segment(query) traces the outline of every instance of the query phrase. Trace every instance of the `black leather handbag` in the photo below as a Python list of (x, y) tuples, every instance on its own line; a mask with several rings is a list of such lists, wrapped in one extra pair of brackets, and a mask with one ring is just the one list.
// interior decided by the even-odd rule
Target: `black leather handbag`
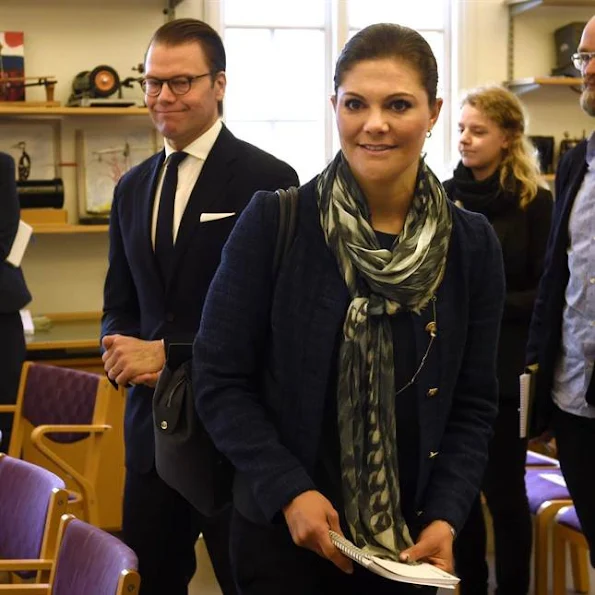
[(162, 371), (153, 396), (153, 407), (155, 442), (155, 457), (157, 473), (169, 485), (177, 491), (203, 515), (212, 516), (229, 504), (231, 497), (231, 489), (233, 478), (233, 468), (227, 459), (216, 449), (195, 410), (192, 388), (191, 356), (192, 344), (171, 344), (168, 350), (167, 363)]
[[(233, 466), (215, 447), (196, 412), (192, 388), (192, 343), (171, 343), (168, 348), (167, 359), (155, 389), (152, 403), (153, 407), (156, 469), (162, 480), (178, 492), (205, 516), (214, 516), (232, 501)], [(298, 190), (293, 187), (286, 191), (279, 190), (280, 217), (273, 263), (273, 277), (275, 281), (284, 258), (292, 244), (296, 227)]]

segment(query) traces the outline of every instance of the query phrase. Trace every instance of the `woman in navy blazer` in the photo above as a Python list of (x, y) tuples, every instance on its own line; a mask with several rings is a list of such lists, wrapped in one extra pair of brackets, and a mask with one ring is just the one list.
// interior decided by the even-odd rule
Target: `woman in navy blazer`
[[(23, 307), (32, 299), (28, 290), (20, 267), (15, 267), (6, 261), (17, 233), (20, 216), (19, 202), (15, 180), (15, 164), (11, 156), (0, 152), (0, 338), (0, 379), (0, 404), (10, 404), (15, 403), (22, 364), (25, 358), (26, 350), (23, 329), (19, 311)], [(12, 421), (12, 414), (0, 414), (0, 429), (2, 436), (1, 450), (6, 452), (9, 446)]]
[(342, 533), (364, 550), (400, 561), (424, 560), (452, 572), (452, 543), (479, 489), (497, 405), (495, 358), (504, 291), (501, 249), (490, 226), (484, 217), (452, 208), (435, 176), (420, 157), (424, 141), (439, 116), (436, 61), (426, 41), (414, 30), (385, 23), (365, 28), (347, 43), (336, 65), (334, 105), (342, 150), (320, 175), (299, 189), (297, 227), (292, 244), (276, 277), (272, 269), (280, 212), (276, 193), (257, 192), (234, 228), (209, 291), (194, 348), (194, 387), (197, 409), (215, 444), (236, 468), (231, 543), (232, 566), (239, 593), (256, 595), (346, 593), (426, 594), (436, 591), (382, 579), (348, 560), (333, 545), (328, 530)]

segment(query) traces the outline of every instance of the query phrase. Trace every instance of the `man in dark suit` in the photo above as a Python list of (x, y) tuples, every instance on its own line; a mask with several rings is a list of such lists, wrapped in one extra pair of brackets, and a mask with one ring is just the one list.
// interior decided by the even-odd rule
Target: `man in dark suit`
[[(533, 314), (527, 350), (527, 364), (538, 364), (536, 395), (533, 413), (533, 433), (538, 434), (550, 428), (554, 431), (562, 471), (591, 551), (591, 563), (595, 567), (595, 476), (592, 472), (593, 454), (595, 450), (595, 375), (592, 370), (595, 359), (595, 182), (595, 133), (565, 154), (559, 164), (556, 176), (556, 199), (544, 270)], [(580, 103), (585, 113), (595, 117), (595, 16), (587, 24), (583, 32), (577, 54), (572, 57), (575, 65), (581, 72), (584, 83)]]
[[(0, 404), (15, 404), (22, 365), (25, 358), (26, 350), (23, 328), (19, 311), (32, 299), (28, 290), (20, 267), (15, 267), (6, 260), (9, 255), (18, 230), (20, 216), (19, 201), (15, 180), (15, 164), (11, 156), (0, 152), (0, 338), (0, 379)], [(1, 450), (7, 452), (10, 442), (13, 414), (0, 414)]]
[(139, 556), (142, 595), (183, 595), (195, 570), (194, 544), (202, 531), (223, 593), (235, 593), (228, 557), (228, 512), (210, 520), (199, 515), (184, 499), (161, 480), (155, 471), (151, 400), (155, 383), (165, 361), (169, 342), (191, 342), (199, 326), (205, 295), (220, 260), (220, 252), (240, 212), (257, 190), (285, 188), (299, 183), (293, 168), (248, 143), (236, 139), (220, 120), (226, 84), (224, 47), (218, 34), (205, 23), (192, 19), (181, 19), (164, 24), (153, 36), (146, 55), (143, 85), (146, 102), (156, 129), (165, 137), (165, 149), (124, 175), (116, 187), (111, 214), (109, 268), (105, 285), (102, 331), (103, 360), (108, 377), (119, 385), (131, 385), (125, 414), (126, 480), (124, 500), (123, 537)]

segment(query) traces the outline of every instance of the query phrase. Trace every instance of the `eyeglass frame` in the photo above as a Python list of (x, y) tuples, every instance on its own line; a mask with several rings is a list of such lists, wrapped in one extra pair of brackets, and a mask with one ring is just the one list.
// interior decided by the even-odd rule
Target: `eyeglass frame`
[[(595, 52), (577, 52), (571, 55), (571, 60), (574, 66), (577, 70), (581, 71), (588, 66), (589, 62), (595, 58)], [(585, 61), (583, 57), (588, 57), (585, 63)]]
[[(186, 95), (191, 90), (193, 82), (207, 76), (212, 76), (217, 73), (213, 71), (210, 71), (203, 74), (192, 76), (187, 76), (179, 75), (166, 79), (162, 79), (155, 77), (145, 77), (140, 79), (139, 83), (144, 94), (150, 97), (158, 97), (162, 91), (163, 85), (166, 84), (173, 95), (178, 96)], [(175, 91), (170, 84), (170, 82), (175, 80), (184, 80), (188, 85), (188, 89), (181, 93)], [(153, 94), (147, 93), (146, 87), (147, 81), (150, 81), (159, 83), (159, 88), (158, 92)]]

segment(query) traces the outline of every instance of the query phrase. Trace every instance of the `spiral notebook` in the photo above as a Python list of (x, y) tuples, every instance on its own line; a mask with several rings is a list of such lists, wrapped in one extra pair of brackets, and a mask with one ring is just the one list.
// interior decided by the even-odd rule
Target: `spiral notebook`
[(365, 552), (348, 540), (335, 532), (329, 531), (333, 544), (345, 555), (372, 572), (391, 580), (413, 584), (443, 588), (452, 589), (459, 583), (460, 579), (428, 563), (423, 562), (412, 564), (398, 562), (381, 558)]

